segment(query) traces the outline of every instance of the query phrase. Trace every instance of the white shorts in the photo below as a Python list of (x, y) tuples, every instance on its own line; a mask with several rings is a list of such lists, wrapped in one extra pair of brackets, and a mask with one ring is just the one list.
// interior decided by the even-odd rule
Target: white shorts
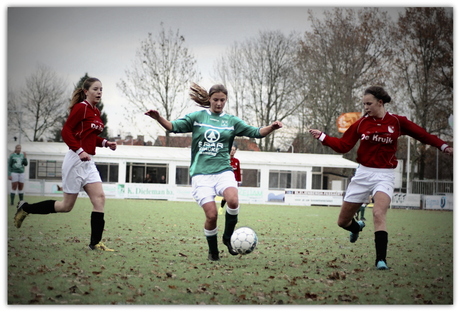
[(11, 182), (15, 183), (14, 182), (24, 183), (25, 181), (25, 173), (16, 173), (12, 172), (11, 175), (12, 179), (11, 180)]
[(91, 183), (102, 182), (100, 175), (96, 167), (94, 160), (86, 161), (81, 161), (78, 155), (73, 151), (69, 150), (65, 156), (62, 166), (62, 172), (63, 192), (70, 194), (76, 194), (83, 190), (83, 187), (87, 184)]
[(369, 195), (376, 195), (374, 194), (379, 191), (388, 195), (391, 200), (394, 192), (395, 176), (394, 169), (378, 168), (371, 168), (360, 165), (357, 170), (350, 183), (345, 194), (344, 201), (352, 203), (364, 203), (369, 201)]
[(229, 187), (233, 187), (237, 188), (237, 183), (235, 179), (234, 173), (231, 171), (226, 171), (220, 174), (206, 175), (197, 175), (192, 177), (192, 194), (196, 202), (201, 206), (208, 202), (214, 201), (216, 196), (223, 196), (223, 191)]

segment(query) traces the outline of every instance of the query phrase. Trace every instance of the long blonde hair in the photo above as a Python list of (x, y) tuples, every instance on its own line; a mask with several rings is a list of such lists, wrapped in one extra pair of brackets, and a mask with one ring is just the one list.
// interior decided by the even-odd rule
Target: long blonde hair
[(203, 88), (197, 84), (196, 83), (192, 83), (189, 94), (192, 100), (196, 102), (198, 106), (208, 108), (210, 107), (210, 98), (212, 94), (221, 92), (228, 96), (228, 92), (224, 85), (220, 84), (213, 85), (208, 92)]
[(86, 97), (85, 91), (89, 90), (89, 89), (94, 82), (99, 81), (99, 82), (101, 81), (97, 78), (92, 77), (94, 78), (87, 78), (84, 82), (82, 86), (82, 87), (75, 89), (72, 95), (71, 101), (69, 106), (69, 110), (71, 110), (74, 105), (83, 101), (87, 98)]

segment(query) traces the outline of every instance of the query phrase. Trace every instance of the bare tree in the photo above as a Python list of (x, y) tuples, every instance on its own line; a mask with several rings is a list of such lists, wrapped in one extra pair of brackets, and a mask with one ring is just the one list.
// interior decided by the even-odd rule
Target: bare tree
[[(196, 69), (196, 61), (185, 45), (185, 39), (178, 31), (174, 32), (172, 30), (166, 31), (161, 23), (162, 28), (157, 37), (149, 33), (147, 39), (143, 40), (140, 47), (137, 51), (131, 70), (126, 70), (126, 79), (122, 79), (118, 85), (131, 105), (125, 107), (129, 117), (133, 121), (131, 125), (135, 125), (140, 113), (145, 111), (153, 105), (158, 108), (162, 115), (169, 120), (180, 117), (185, 108), (185, 96), (191, 83), (200, 79), (200, 75)], [(167, 140), (169, 145), (169, 133), (166, 132)]]
[(12, 96), (8, 101), (8, 109), (12, 114), (10, 118), (11, 122), (15, 122), (21, 134), (28, 140), (33, 141), (47, 140), (48, 138), (53, 136), (52, 131), (65, 114), (65, 110), (68, 106), (68, 95), (66, 82), (47, 66), (43, 65), (38, 65), (36, 71), (26, 78), (25, 86), (20, 91), (17, 97)]
[[(243, 112), (246, 120), (255, 122), (257, 126), (264, 126), (276, 120), (283, 121), (287, 118), (292, 116), (293, 112), (302, 104), (303, 99), (299, 99), (292, 66), (295, 47), (298, 42), (297, 36), (293, 33), (287, 36), (278, 31), (267, 31), (259, 33), (258, 37), (249, 39), (242, 43), (235, 43), (229, 51), (222, 59), (218, 70), (222, 80), (226, 81), (232, 91), (237, 102), (236, 113)], [(275, 136), (271, 135), (263, 139), (259, 143), (260, 150), (269, 151), (275, 150), (274, 144)]]
[(248, 82), (245, 77), (247, 76), (247, 68), (244, 64), (244, 59), (240, 57), (241, 48), (239, 43), (235, 42), (228, 52), (222, 56), (220, 60), (216, 62), (215, 67), (218, 78), (231, 92), (231, 97), (225, 107), (236, 116), (242, 118), (246, 116), (245, 111), (245, 102), (248, 96)]
[[(300, 72), (299, 92), (308, 95), (307, 107), (301, 110), (302, 114), (301, 129), (297, 140), (310, 148), (309, 152), (326, 153), (327, 149), (316, 143), (306, 131), (310, 128), (318, 128), (331, 135), (339, 136), (335, 120), (343, 113), (361, 111), (360, 98), (365, 87), (371, 84), (383, 84), (389, 70), (386, 66), (390, 60), (391, 51), (390, 46), (391, 29), (394, 25), (389, 18), (387, 12), (374, 8), (368, 8), (359, 10), (351, 9), (337, 8), (331, 11), (324, 11), (324, 18), (315, 18), (312, 11), (309, 12), (309, 19), (312, 24), (312, 31), (306, 32), (298, 53), (297, 67)], [(352, 152), (346, 155), (353, 160), (356, 156)]]
[[(407, 8), (404, 14), (400, 16), (397, 29), (394, 34), (395, 50), (395, 67), (400, 77), (398, 81), (404, 92), (406, 100), (411, 112), (411, 119), (429, 132), (443, 137), (447, 140), (452, 139), (452, 130), (448, 124), (448, 118), (453, 112), (453, 10), (441, 7), (421, 7), (417, 8)], [(418, 148), (410, 149), (416, 153), (414, 161), (418, 163), (418, 179), (424, 179), (427, 162), (427, 145), (419, 144)]]

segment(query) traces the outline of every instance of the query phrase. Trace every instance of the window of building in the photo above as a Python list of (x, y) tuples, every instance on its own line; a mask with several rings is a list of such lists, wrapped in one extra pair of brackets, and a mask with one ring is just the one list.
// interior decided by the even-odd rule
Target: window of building
[(29, 179), (35, 179), (56, 180), (62, 180), (62, 161), (46, 160), (29, 160)]
[(117, 183), (118, 181), (118, 175), (119, 165), (116, 163), (96, 163), (96, 166), (100, 174), (102, 182)]
[(182, 186), (190, 186), (191, 184), (191, 179), (189, 175), (189, 167), (187, 166), (177, 166), (176, 169), (176, 184)]
[(323, 189), (322, 184), (322, 167), (312, 167), (312, 189), (320, 190)]
[(270, 170), (269, 175), (269, 189), (282, 189), (291, 188), (302, 189), (306, 189), (306, 171), (292, 171), (274, 170)]
[[(140, 163), (127, 163), (126, 183), (168, 183), (167, 179), (168, 175), (168, 164)], [(148, 181), (146, 178), (148, 173), (150, 178)]]
[(258, 169), (242, 169), (242, 182), (241, 186), (244, 187), (260, 187), (260, 170)]

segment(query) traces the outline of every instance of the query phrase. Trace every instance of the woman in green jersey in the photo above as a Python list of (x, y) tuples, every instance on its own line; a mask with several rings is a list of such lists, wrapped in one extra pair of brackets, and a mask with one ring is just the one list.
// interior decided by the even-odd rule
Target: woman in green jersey
[(192, 141), (190, 175), (192, 179), (193, 196), (197, 203), (203, 208), (206, 218), (204, 226), (204, 231), (209, 247), (208, 260), (219, 260), (217, 219), (218, 215), (214, 196), (223, 196), (227, 202), (225, 226), (223, 237), (223, 242), (227, 247), (230, 254), (237, 255), (231, 246), (230, 239), (238, 219), (239, 204), (237, 183), (230, 162), (229, 155), (235, 136), (244, 136), (254, 138), (261, 138), (282, 127), (282, 122), (276, 121), (270, 125), (260, 128), (248, 125), (238, 117), (224, 113), (224, 109), (228, 94), (227, 89), (222, 85), (213, 85), (208, 92), (194, 83), (191, 88), (190, 96), (199, 106), (205, 109), (188, 114), (182, 118), (173, 121), (169, 121), (162, 117), (157, 110), (149, 110), (145, 114), (158, 121), (160, 125), (168, 131), (179, 133), (192, 132)]

